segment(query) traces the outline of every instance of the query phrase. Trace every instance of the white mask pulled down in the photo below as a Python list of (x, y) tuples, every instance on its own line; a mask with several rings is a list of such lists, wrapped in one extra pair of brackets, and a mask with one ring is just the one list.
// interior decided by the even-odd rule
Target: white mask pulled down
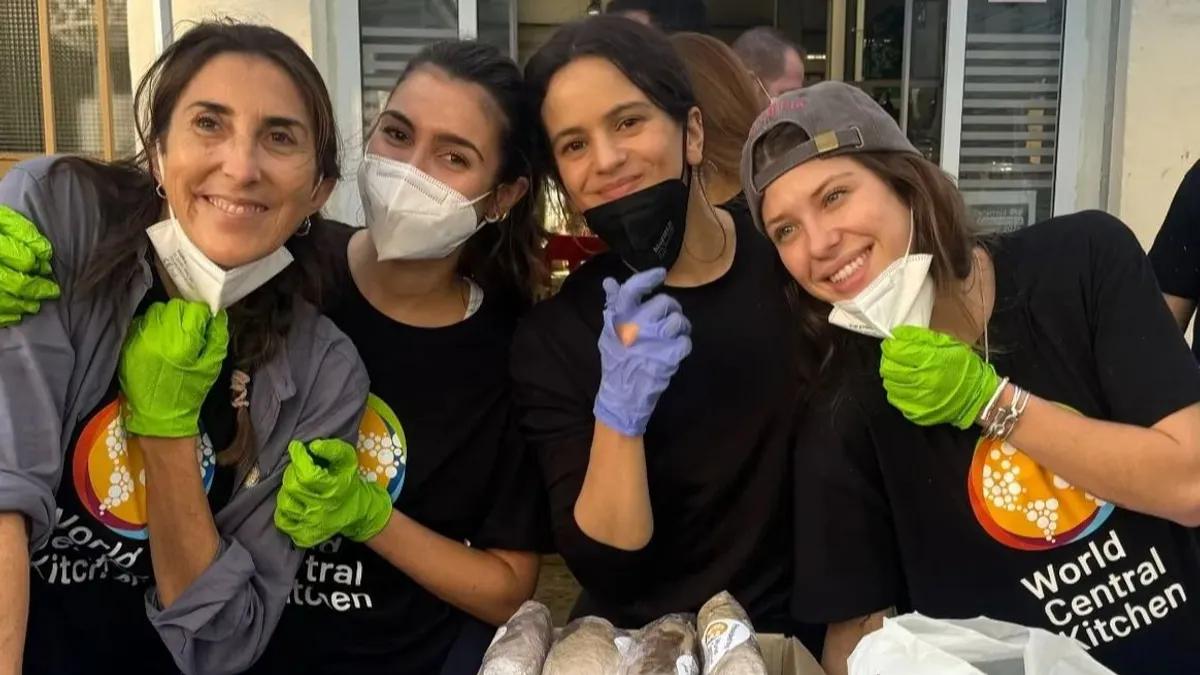
[[(165, 270), (181, 296), (186, 300), (205, 303), (214, 314), (230, 306), (265, 284), (290, 264), (294, 257), (282, 246), (264, 257), (246, 264), (230, 269), (223, 268), (207, 257), (187, 236), (168, 202), (168, 217), (147, 229), (147, 234)], [(160, 155), (158, 164), (161, 173), (163, 165)]]
[(864, 289), (853, 298), (833, 303), (833, 308), (828, 317), (829, 323), (851, 331), (880, 339), (890, 337), (894, 328), (901, 325), (911, 325), (927, 328), (930, 322), (934, 300), (934, 284), (929, 272), (933, 259), (932, 254), (911, 254), (914, 228), (910, 212), (910, 235), (906, 254), (889, 265)]
[(475, 204), (489, 195), (491, 191), (472, 200), (408, 163), (368, 154), (364, 158), (358, 174), (358, 182), (367, 227), (378, 254), (378, 260), (428, 260), (445, 258), (470, 238), (488, 219), (480, 221), (474, 209)]

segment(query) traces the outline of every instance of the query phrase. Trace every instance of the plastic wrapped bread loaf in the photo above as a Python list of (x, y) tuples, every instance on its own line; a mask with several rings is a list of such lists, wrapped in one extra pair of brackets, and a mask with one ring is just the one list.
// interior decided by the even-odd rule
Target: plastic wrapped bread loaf
[(553, 639), (552, 619), (547, 607), (535, 601), (526, 601), (506, 624), (498, 629), (496, 636), (484, 655), (479, 675), (537, 675), (541, 672)]
[(638, 633), (624, 660), (620, 671), (621, 675), (699, 675), (698, 639), (692, 615), (672, 614), (663, 617), (649, 624)]
[(616, 641), (619, 634), (610, 622), (601, 618), (588, 616), (574, 620), (563, 629), (559, 638), (550, 651), (543, 670), (543, 675), (616, 675), (621, 664), (622, 657)]
[(703, 670), (704, 675), (767, 675), (766, 665), (748, 616), (738, 602), (727, 592), (722, 592), (709, 600), (701, 609), (698, 616), (698, 628), (704, 657)]

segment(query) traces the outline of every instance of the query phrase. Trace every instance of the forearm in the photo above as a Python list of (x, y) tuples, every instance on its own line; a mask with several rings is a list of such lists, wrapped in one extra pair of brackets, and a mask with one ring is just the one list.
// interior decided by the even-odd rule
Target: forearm
[(535, 553), (499, 553), (471, 548), (463, 543), (445, 537), (396, 510), (382, 531), (366, 542), (367, 546), (437, 597), (483, 621), (495, 625), (503, 624), (533, 592), (536, 583), (538, 559)]
[(648, 485), (643, 437), (624, 436), (597, 420), (587, 469), (580, 493), (574, 508), (574, 516), (581, 531), (594, 540), (621, 550), (638, 550), (648, 545), (653, 533), (653, 517)]
[(17, 675), (21, 673), (28, 612), (30, 567), (28, 549), (29, 544), (24, 516), (18, 512), (0, 513), (0, 578), (5, 580), (0, 587), (0, 607), (5, 608), (0, 614), (0, 675)]
[(884, 617), (894, 616), (895, 611), (891, 608), (846, 621), (828, 624), (821, 661), (822, 667), (828, 675), (846, 675), (848, 671), (847, 660), (864, 636), (881, 628)]
[[(1028, 406), (1008, 441), (1042, 466), (1095, 496), (1133, 510), (1185, 523), (1196, 519), (1195, 506), (1200, 488), (1200, 440), (1190, 429), (1195, 425), (1171, 424), (1171, 431), (1092, 419), (1032, 396)], [(1010, 384), (1002, 400), (1011, 399), (1012, 388)], [(1195, 411), (1185, 410), (1172, 415), (1194, 415)]]
[(1196, 308), (1195, 300), (1176, 296), (1169, 294), (1164, 294), (1164, 298), (1173, 317), (1181, 330), (1186, 331), (1187, 327)]
[(195, 452), (196, 437), (174, 439), (140, 437), (139, 442), (143, 450), (147, 482), (147, 511), (150, 547), (158, 596), (163, 607), (169, 607), (189, 585), (207, 569), (219, 551), (219, 538), (197, 467)]

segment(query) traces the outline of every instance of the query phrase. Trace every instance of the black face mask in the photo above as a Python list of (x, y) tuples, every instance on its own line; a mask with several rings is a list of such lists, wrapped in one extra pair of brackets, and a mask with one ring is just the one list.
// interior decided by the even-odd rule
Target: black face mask
[(637, 271), (659, 267), (670, 268), (678, 258), (683, 244), (690, 191), (690, 174), (686, 160), (686, 130), (684, 140), (684, 177), (670, 179), (585, 211), (584, 216), (588, 226), (628, 265)]

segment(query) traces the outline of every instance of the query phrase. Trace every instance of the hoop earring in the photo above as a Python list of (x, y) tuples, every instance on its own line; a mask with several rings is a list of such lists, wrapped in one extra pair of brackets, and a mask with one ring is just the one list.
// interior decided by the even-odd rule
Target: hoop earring
[(159, 198), (166, 200), (166, 196), (165, 191), (161, 183), (156, 183), (155, 192)]
[(312, 227), (312, 223), (311, 216), (306, 217), (301, 227), (297, 232), (295, 236), (298, 237), (304, 237), (308, 236), (310, 232)]

